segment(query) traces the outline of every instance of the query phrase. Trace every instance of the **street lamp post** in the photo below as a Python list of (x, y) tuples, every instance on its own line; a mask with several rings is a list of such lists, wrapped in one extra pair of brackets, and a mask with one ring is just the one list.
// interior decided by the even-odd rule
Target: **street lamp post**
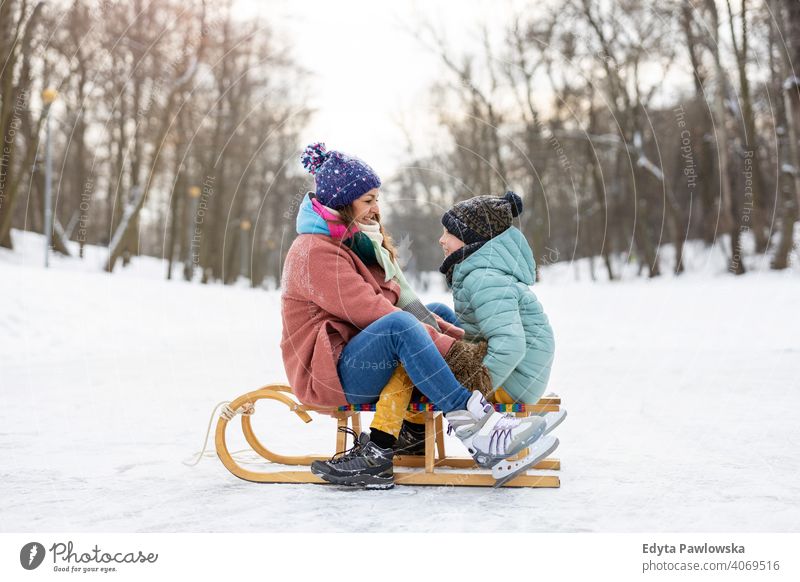
[(249, 232), (252, 226), (250, 221), (246, 219), (242, 219), (240, 222), (240, 262), (240, 276), (246, 277), (252, 280), (249, 270), (250, 265), (249, 254), (250, 249), (249, 236)]
[(277, 246), (276, 242), (271, 238), (269, 238), (266, 243), (267, 253), (267, 258), (266, 262), (267, 268), (266, 272), (268, 277), (272, 278), (272, 274), (273, 260)]
[(46, 109), (45, 180), (44, 222), (45, 236), (46, 241), (45, 250), (45, 267), (49, 267), (49, 254), (52, 243), (53, 220), (52, 215), (52, 151), (51, 128), (51, 107), (58, 95), (57, 91), (51, 88), (43, 90), (42, 96)]

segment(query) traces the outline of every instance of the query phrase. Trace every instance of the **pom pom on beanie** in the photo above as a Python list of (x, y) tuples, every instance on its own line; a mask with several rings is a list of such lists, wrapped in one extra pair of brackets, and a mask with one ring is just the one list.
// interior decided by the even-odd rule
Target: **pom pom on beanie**
[(513, 217), (517, 217), (521, 214), (523, 209), (523, 205), (521, 197), (512, 191), (507, 191), (503, 197), (510, 205), (511, 213)]
[(301, 157), (301, 162), (307, 172), (315, 176), (318, 170), (329, 157), (330, 154), (327, 153), (324, 142), (317, 142), (307, 146), (304, 151)]

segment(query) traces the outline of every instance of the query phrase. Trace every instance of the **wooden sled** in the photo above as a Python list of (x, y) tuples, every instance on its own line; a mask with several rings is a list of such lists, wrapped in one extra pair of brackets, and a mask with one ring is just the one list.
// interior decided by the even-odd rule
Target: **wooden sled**
[[(361, 432), (361, 412), (374, 410), (374, 405), (354, 405), (336, 408), (309, 407), (296, 402), (289, 385), (273, 384), (242, 395), (223, 408), (216, 426), (215, 441), (217, 455), (228, 470), (236, 476), (247, 481), (266, 483), (328, 483), (307, 470), (254, 471), (242, 467), (234, 460), (226, 445), (226, 430), (230, 421), (240, 414), (242, 430), (249, 446), (263, 458), (277, 465), (308, 466), (315, 460), (327, 460), (331, 456), (297, 455), (284, 455), (272, 452), (259, 441), (253, 430), (250, 417), (254, 414), (256, 402), (265, 399), (278, 401), (284, 404), (305, 423), (312, 422), (311, 411), (336, 417), (338, 427), (350, 427), (357, 433)], [(425, 456), (396, 456), (394, 478), (396, 484), (408, 485), (493, 486), (495, 482), (490, 472), (478, 468), (472, 457), (447, 457), (445, 449), (442, 416), (430, 403), (411, 403), (409, 410), (424, 413), (426, 429)], [(495, 404), (497, 410), (523, 416), (533, 413), (559, 411), (561, 399), (553, 394), (542, 398), (536, 405), (512, 404)], [(560, 488), (560, 479), (557, 475), (539, 474), (528, 472), (507, 482), (504, 487)], [(560, 460), (547, 458), (533, 467), (537, 470), (560, 470)], [(335, 451), (346, 450), (346, 434), (337, 430)], [(521, 451), (520, 458), (526, 455), (528, 451)], [(470, 469), (467, 471), (456, 471), (452, 469)], [(396, 470), (407, 467), (413, 470)]]

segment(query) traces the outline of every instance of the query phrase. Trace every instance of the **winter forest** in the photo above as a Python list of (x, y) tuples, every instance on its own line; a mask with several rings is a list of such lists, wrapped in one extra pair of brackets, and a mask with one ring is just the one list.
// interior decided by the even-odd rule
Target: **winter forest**
[[(381, 2), (370, 0), (0, 0), (0, 532), (694, 532), (797, 532), (800, 528), (800, 449), (797, 300), (800, 290), (800, 9), (799, 0), (456, 0)], [(507, 229), (534, 252), (523, 281), (494, 288), (535, 298), (553, 331), (552, 369), (544, 395), (555, 394), (569, 417), (548, 437), (560, 440), (551, 469), (531, 469), (559, 482), (551, 488), (398, 486), (384, 491), (347, 491), (314, 482), (256, 483), (240, 479), (216, 456), (215, 429), (231, 401), (267, 385), (298, 385), (285, 361), (289, 286), (304, 287), (313, 297), (297, 308), (296, 317), (317, 317), (316, 287), (291, 271), (290, 247), (326, 237), (298, 236), (296, 222), (316, 182), (300, 163), (305, 147), (316, 142), (363, 159), (381, 180), (379, 216), (398, 252), (390, 266), (425, 306), (457, 307), (440, 265), (458, 254), (443, 248), (442, 216), (453, 204), (480, 195), (518, 193), (524, 209)], [(277, 400), (260, 402), (251, 426), (271, 451), (327, 459), (344, 448), (334, 418), (315, 413), (307, 425)], [(252, 471), (273, 469), (232, 420), (227, 435), (231, 455)], [(338, 379), (333, 342), (317, 350)], [(358, 327), (409, 314), (393, 301), (389, 312)], [(462, 440), (447, 434), (447, 451), (466, 455)], [(340, 277), (309, 262), (332, 289)], [(250, 562), (238, 547), (226, 555), (227, 564)], [(314, 319), (309, 337), (326, 327)]]
[[(742, 274), (756, 261), (781, 270), (797, 259), (793, 235), (798, 212), (800, 107), (796, 66), (800, 59), (800, 4), (791, 0), (629, 0), (610, 2), (571, 0), (537, 6), (536, 11), (512, 2), (504, 27), (493, 29), (474, 21), (468, 45), (449, 43), (435, 23), (411, 16), (402, 25), (429, 58), (418, 66), (437, 71), (428, 92), (433, 115), (424, 140), (398, 116), (397, 124), (406, 140), (392, 145), (395, 168), (384, 180), (384, 192), (397, 201), (386, 213), (391, 230), (409, 235), (410, 272), (436, 270), (439, 259), (435, 245), (421, 244), (450, 203), (473, 195), (518, 190), (527, 204), (521, 227), (535, 248), (539, 265), (590, 257), (591, 278), (617, 279), (628, 264), (643, 278), (684, 271), (683, 248), (689, 242), (720, 245), (732, 274)], [(165, 259), (164, 278), (230, 283), (243, 276), (255, 286), (277, 284), (282, 257), (292, 240), (291, 202), (310, 186), (296, 159), (316, 110), (307, 104), (315, 79), (293, 55), (302, 38), (289, 38), (267, 19), (243, 13), (232, 0), (220, 2), (158, 0), (37, 2), (6, 0), (0, 8), (3, 151), (0, 187), (0, 246), (14, 249), (13, 229), (42, 233), (51, 230), (53, 252), (69, 255), (68, 241), (108, 248), (107, 257), (97, 268), (117, 272), (141, 255)], [(47, 142), (52, 156), (51, 175), (46, 174)], [(52, 210), (44, 212), (49, 187)]]

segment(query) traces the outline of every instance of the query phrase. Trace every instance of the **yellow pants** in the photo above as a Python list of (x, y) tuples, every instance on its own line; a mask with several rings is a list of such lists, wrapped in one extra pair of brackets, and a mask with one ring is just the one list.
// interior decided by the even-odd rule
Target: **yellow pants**
[[(370, 427), (392, 435), (396, 438), (399, 434), (404, 419), (413, 423), (423, 424), (425, 420), (424, 413), (407, 411), (414, 386), (403, 366), (398, 366), (379, 396), (373, 421)], [(509, 404), (515, 402), (501, 386), (493, 393), (493, 401), (497, 403)]]
[(517, 402), (501, 387), (494, 391), (492, 401), (496, 403), (505, 404), (512, 404)]
[[(407, 418), (410, 422), (424, 422), (424, 417), (419, 413), (411, 413), (407, 411), (411, 398), (414, 385), (410, 378), (402, 366), (398, 366), (389, 381), (383, 389), (376, 404), (375, 415), (370, 427), (392, 435), (396, 438), (399, 434), (403, 419)], [(422, 420), (415, 420), (421, 416)]]

